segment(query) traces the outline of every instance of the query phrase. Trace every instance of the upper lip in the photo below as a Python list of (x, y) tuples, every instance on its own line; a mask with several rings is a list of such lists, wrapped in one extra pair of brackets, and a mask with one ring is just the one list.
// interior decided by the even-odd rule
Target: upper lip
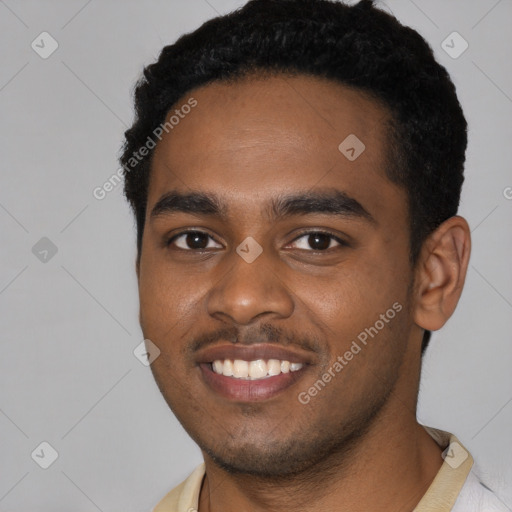
[(198, 363), (210, 363), (216, 360), (234, 359), (250, 361), (257, 360), (267, 360), (271, 359), (284, 360), (294, 363), (312, 364), (313, 360), (313, 354), (303, 350), (280, 346), (273, 344), (257, 344), (249, 345), (231, 344), (222, 344), (211, 346), (201, 350), (197, 354), (196, 359)]

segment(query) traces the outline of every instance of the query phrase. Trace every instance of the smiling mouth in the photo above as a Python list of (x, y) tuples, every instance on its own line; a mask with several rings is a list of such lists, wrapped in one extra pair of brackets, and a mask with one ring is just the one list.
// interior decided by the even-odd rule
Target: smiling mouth
[(316, 363), (315, 353), (295, 347), (264, 343), (248, 345), (228, 343), (223, 343), (200, 350), (195, 359), (201, 373), (201, 378), (206, 387), (216, 395), (233, 402), (252, 402), (270, 399), (289, 389), (307, 374), (310, 367)]
[(230, 401), (241, 402), (250, 402), (267, 400), (285, 391), (301, 378), (309, 365), (304, 363), (292, 362), (286, 360), (268, 359), (270, 360), (258, 359), (249, 361), (240, 359), (219, 359), (209, 363), (201, 363), (199, 366), (201, 370), (204, 383), (213, 391)]
[(235, 379), (248, 380), (262, 380), (270, 377), (297, 371), (301, 369), (304, 365), (301, 363), (291, 362), (286, 360), (270, 359), (268, 360), (260, 359), (249, 361), (238, 359), (217, 359), (211, 363), (211, 368), (214, 373)]

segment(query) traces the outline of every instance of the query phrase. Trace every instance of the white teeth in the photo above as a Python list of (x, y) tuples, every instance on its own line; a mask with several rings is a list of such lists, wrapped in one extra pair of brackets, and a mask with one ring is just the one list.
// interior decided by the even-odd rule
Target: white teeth
[(272, 376), (281, 374), (281, 364), (280, 360), (272, 359), (268, 361), (267, 365), (268, 371), (268, 375)]
[(223, 372), (223, 362), (220, 360), (215, 360), (213, 363), (213, 369), (215, 373), (222, 374)]
[(235, 360), (225, 359), (227, 360), (215, 360), (212, 364), (213, 371), (218, 374), (230, 377), (255, 380), (277, 375), (281, 373), (287, 373), (299, 370), (303, 367), (303, 363), (290, 363), (289, 361), (273, 359), (267, 361), (260, 359), (252, 361), (248, 361), (235, 359)]
[(234, 360), (233, 365), (233, 376), (239, 378), (247, 378), (249, 374), (249, 364), (247, 361), (241, 360)]
[(258, 360), (254, 361), (251, 361), (249, 365), (249, 375), (252, 379), (256, 379), (264, 377), (267, 375), (267, 363), (263, 360)]
[[(223, 365), (223, 369), (222, 374), (225, 376), (233, 376), (233, 362), (230, 360), (228, 359), (224, 361)], [(219, 373), (221, 372), (216, 372)]]

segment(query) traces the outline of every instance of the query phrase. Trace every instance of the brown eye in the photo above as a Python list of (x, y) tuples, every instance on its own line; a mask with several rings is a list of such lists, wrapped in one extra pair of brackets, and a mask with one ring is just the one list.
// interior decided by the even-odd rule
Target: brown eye
[(316, 251), (323, 252), (336, 246), (345, 246), (349, 245), (339, 238), (327, 232), (309, 232), (302, 235), (294, 240), (292, 243), (295, 247), (302, 250)]
[(213, 248), (221, 248), (222, 246), (218, 245), (213, 247), (208, 243), (211, 241), (215, 242), (211, 236), (204, 232), (198, 231), (187, 231), (174, 236), (167, 243), (168, 246), (174, 245), (180, 249), (190, 251), (198, 251)]
[(308, 243), (311, 248), (315, 250), (324, 250), (329, 248), (331, 243), (332, 237), (321, 233), (316, 234), (310, 234), (308, 237)]

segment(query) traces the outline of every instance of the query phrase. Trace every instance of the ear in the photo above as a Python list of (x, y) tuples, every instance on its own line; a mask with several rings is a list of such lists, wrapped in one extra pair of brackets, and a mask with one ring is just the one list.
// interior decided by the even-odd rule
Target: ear
[(415, 303), (414, 320), (417, 325), (426, 330), (436, 330), (441, 328), (454, 312), (462, 291), (468, 266), (471, 246), (470, 229), (465, 219), (459, 216), (454, 216), (442, 223), (428, 238), (423, 245), (415, 273)]

